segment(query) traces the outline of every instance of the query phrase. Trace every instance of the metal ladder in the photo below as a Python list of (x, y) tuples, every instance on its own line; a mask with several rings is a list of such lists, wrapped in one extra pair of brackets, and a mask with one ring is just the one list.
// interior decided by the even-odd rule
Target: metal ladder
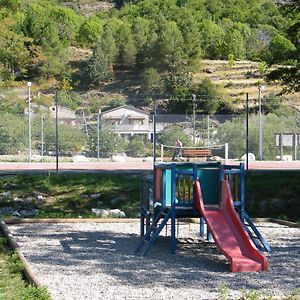
[(267, 242), (260, 233), (259, 231), (251, 219), (245, 211), (242, 214), (242, 216), (244, 220), (244, 226), (246, 230), (253, 242), (260, 251), (267, 251), (268, 253), (272, 253), (272, 249), (271, 248)]
[[(152, 223), (148, 228), (146, 232), (142, 238), (140, 243), (136, 249), (135, 248), (135, 253), (137, 253), (141, 251), (141, 256), (145, 255), (149, 248), (154, 244), (163, 228), (167, 223), (171, 216), (171, 210), (168, 210), (164, 208), (162, 208), (154, 219)], [(159, 224), (158, 224), (161, 219), (162, 219), (161, 223)]]

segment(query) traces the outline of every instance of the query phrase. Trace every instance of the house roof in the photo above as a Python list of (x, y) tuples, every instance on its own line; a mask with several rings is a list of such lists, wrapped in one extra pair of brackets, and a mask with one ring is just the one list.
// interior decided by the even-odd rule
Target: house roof
[(124, 106), (121, 106), (105, 111), (100, 114), (100, 115), (104, 115), (108, 113), (122, 109), (125, 109), (133, 111), (140, 113), (141, 114), (148, 115), (150, 114), (142, 110), (136, 108), (132, 106), (126, 105), (122, 105)]

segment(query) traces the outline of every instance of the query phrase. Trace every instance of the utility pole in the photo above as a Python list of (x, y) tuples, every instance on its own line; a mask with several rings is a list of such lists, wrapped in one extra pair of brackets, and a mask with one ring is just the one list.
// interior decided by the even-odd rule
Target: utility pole
[(56, 173), (58, 173), (58, 160), (59, 152), (58, 154), (59, 148), (58, 140), (59, 138), (58, 133), (59, 135), (58, 126), (58, 104), (59, 96), (58, 92), (56, 92), (55, 99), (55, 104), (56, 110), (55, 108), (56, 116)]
[(258, 87), (259, 95), (259, 160), (263, 160), (263, 132), (262, 115), (262, 91), (263, 91), (265, 87), (264, 86), (260, 86)]
[(97, 159), (99, 162), (100, 156), (100, 117), (101, 109), (98, 110), (97, 121)]
[(193, 140), (194, 146), (196, 145), (195, 132), (196, 114), (195, 116), (196, 104), (196, 95), (194, 94), (192, 94), (193, 110)]
[(28, 131), (29, 137), (28, 135), (29, 141), (28, 140), (29, 150), (29, 163), (31, 163), (31, 146), (32, 148), (31, 141), (31, 87), (32, 83), (31, 82), (27, 82), (28, 92)]
[(210, 144), (210, 117), (211, 116), (207, 115), (207, 145), (209, 148)]
[(249, 151), (249, 95), (247, 92), (246, 97), (246, 168), (248, 171), (249, 167), (249, 159), (248, 155)]
[(155, 97), (154, 100), (154, 106), (153, 123), (153, 162), (155, 165), (156, 161), (156, 121), (157, 105)]
[(44, 116), (42, 113), (41, 118), (41, 151), (42, 161), (43, 163), (44, 147)]

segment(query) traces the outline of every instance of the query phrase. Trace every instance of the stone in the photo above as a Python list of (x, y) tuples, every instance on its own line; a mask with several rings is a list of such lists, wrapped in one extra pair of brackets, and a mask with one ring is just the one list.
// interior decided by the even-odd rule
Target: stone
[[(255, 154), (251, 153), (248, 153), (248, 161), (255, 161), (256, 159)], [(246, 159), (247, 155), (245, 153), (241, 158), (241, 160), (246, 161)]]
[(21, 215), (18, 211), (14, 211), (11, 215), (15, 217), (20, 217)]
[(110, 217), (117, 218), (125, 218), (126, 216), (124, 212), (119, 209), (112, 209), (108, 211), (110, 212), (109, 213)]
[(74, 160), (72, 161), (76, 163), (79, 162), (89, 162), (89, 160), (86, 156), (82, 155), (77, 155), (75, 156), (74, 156), (72, 160)]
[(37, 215), (38, 214), (38, 210), (37, 209), (33, 209), (31, 210), (21, 210), (19, 213), (21, 217), (33, 217)]
[(38, 195), (36, 196), (37, 200), (41, 200), (40, 201), (44, 200), (44, 196), (42, 195)]
[(222, 161), (222, 157), (218, 156), (213, 156), (209, 158), (210, 161), (214, 161), (221, 162)]
[(142, 159), (143, 162), (153, 162), (154, 158), (153, 160), (153, 157), (149, 156)]
[(14, 209), (12, 207), (8, 206), (9, 207), (4, 207), (0, 208), (0, 216), (8, 215), (9, 214), (13, 213)]
[(281, 160), (284, 161), (293, 161), (293, 159), (292, 155), (283, 155)]
[(91, 199), (98, 199), (102, 196), (101, 195), (100, 193), (95, 193), (97, 194), (93, 194), (88, 197)]
[(97, 217), (106, 218), (104, 217), (109, 217), (109, 210), (104, 209), (92, 208), (91, 211), (96, 214)]
[(7, 197), (9, 197), (11, 195), (11, 191), (6, 191), (8, 192), (4, 192), (3, 191), (2, 196)]
[(121, 163), (126, 162), (126, 156), (117, 155), (113, 155), (112, 158), (112, 162), (123, 162)]

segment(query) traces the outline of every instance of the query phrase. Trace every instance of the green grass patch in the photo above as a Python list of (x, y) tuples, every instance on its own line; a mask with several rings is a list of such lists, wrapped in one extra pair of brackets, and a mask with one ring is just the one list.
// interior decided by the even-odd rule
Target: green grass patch
[(45, 288), (37, 288), (31, 285), (25, 280), (24, 281), (23, 272), (24, 267), (17, 255), (7, 247), (6, 239), (0, 234), (0, 299), (11, 300), (21, 299), (24, 300), (51, 300), (50, 296), (48, 292)]
[[(126, 213), (126, 217), (137, 217), (139, 213), (140, 199), (140, 187), (141, 175), (117, 174), (59, 174), (57, 175), (21, 175), (5, 177), (0, 182), (0, 192), (2, 195), (0, 198), (0, 207), (11, 206), (15, 208), (38, 209), (38, 217), (48, 218), (95, 217), (95, 214), (91, 212), (91, 208), (110, 209), (118, 208)], [(37, 198), (42, 195), (43, 200)]]
[(272, 217), (296, 222), (300, 222), (300, 201), (299, 197), (300, 193), (300, 171), (273, 171), (271, 172), (249, 172), (246, 178), (246, 210), (254, 217)]

